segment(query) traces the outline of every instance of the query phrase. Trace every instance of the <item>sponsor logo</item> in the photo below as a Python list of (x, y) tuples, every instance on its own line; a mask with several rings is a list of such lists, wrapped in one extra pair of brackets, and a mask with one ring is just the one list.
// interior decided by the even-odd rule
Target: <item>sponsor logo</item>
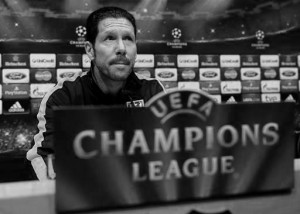
[(280, 81), (278, 80), (268, 81), (269, 80), (265, 81), (261, 81), (261, 90), (263, 93), (268, 92), (266, 93), (271, 92), (279, 92), (280, 90)]
[(261, 95), (259, 94), (243, 94), (242, 97), (242, 101), (245, 102), (261, 102)]
[(220, 63), (221, 67), (240, 67), (240, 55), (221, 55), (220, 58)]
[(8, 84), (3, 86), (3, 98), (8, 98), (6, 99), (15, 98), (28, 98), (29, 96), (29, 85), (27, 84)]
[(199, 58), (200, 62), (200, 66), (203, 67), (219, 67), (219, 56), (217, 55), (200, 55)]
[(30, 87), (30, 94), (31, 98), (40, 98), (44, 97), (46, 93), (52, 89), (55, 85), (56, 84), (31, 84)]
[(37, 71), (34, 76), (37, 81), (47, 81), (51, 80), (52, 77), (52, 73), (51, 72), (47, 70), (42, 70), (44, 71)]
[(84, 37), (85, 36), (87, 32), (86, 27), (80, 25), (75, 28), (75, 33), (76, 33), (78, 37)]
[(260, 81), (253, 80), (253, 81), (251, 80), (247, 80), (249, 81), (242, 81), (242, 91), (243, 93), (247, 93), (260, 92)]
[(178, 67), (197, 67), (199, 66), (199, 62), (198, 55), (178, 55), (177, 58), (178, 63)]
[(192, 89), (199, 90), (200, 88), (200, 83), (198, 82), (178, 82), (178, 89)]
[(30, 66), (34, 68), (42, 67), (47, 68), (52, 68), (56, 67), (56, 59), (55, 54), (30, 54)]
[(296, 103), (296, 99), (294, 98), (292, 94), (289, 94), (284, 100), (284, 102), (291, 102)]
[(280, 91), (283, 92), (297, 92), (298, 90), (298, 80), (281, 80), (280, 84), (281, 86)]
[(201, 81), (200, 84), (201, 91), (202, 90), (211, 94), (220, 94), (221, 90), (220, 89), (220, 82), (218, 81)]
[(238, 76), (238, 74), (236, 70), (232, 69), (228, 70), (225, 70), (224, 75), (225, 79), (236, 79)]
[(150, 78), (151, 76), (151, 71), (146, 69), (134, 69), (135, 72), (140, 79), (139, 75)]
[(164, 68), (160, 68), (162, 69), (155, 69), (156, 78), (157, 78), (162, 81), (177, 81), (177, 69), (175, 68), (168, 68), (170, 69)]
[(5, 67), (27, 67), (29, 62), (29, 59), (27, 54), (3, 54), (3, 63)]
[(259, 56), (257, 55), (242, 55), (241, 58), (241, 65), (247, 67), (258, 67), (259, 65)]
[(0, 100), (2, 97), (2, 85), (0, 83)]
[(24, 73), (18, 72), (12, 72), (7, 74), (4, 76), (8, 79), (13, 80), (21, 80), (26, 78), (26, 75)]
[(277, 55), (261, 55), (260, 58), (261, 67), (279, 67), (279, 56)]
[(280, 68), (280, 79), (298, 79), (298, 68)]
[(297, 59), (296, 55), (281, 55), (280, 58), (280, 66), (287, 67), (297, 67)]
[(3, 78), (3, 83), (28, 83), (29, 81), (29, 69), (4, 69), (2, 70)]
[(16, 101), (8, 110), (9, 113), (16, 113), (25, 112), (25, 110), (21, 105), (19, 101)]
[(155, 56), (156, 66), (159, 67), (176, 67), (176, 55), (157, 55)]
[(161, 78), (166, 78), (166, 79), (174, 77), (176, 75), (174, 73), (165, 71), (165, 72), (158, 73), (157, 75)]
[(187, 80), (193, 80), (196, 76), (196, 74), (194, 70), (183, 70), (181, 73), (181, 75), (182, 79)]
[(266, 79), (275, 79), (277, 76), (277, 71), (275, 69), (271, 68), (265, 70), (264, 69), (263, 74)]
[(134, 67), (154, 67), (154, 55), (150, 54), (138, 54), (136, 58)]
[(237, 103), (237, 101), (234, 96), (231, 96), (224, 102), (229, 103)]
[(271, 101), (271, 103), (274, 102), (279, 102), (281, 101), (281, 97), (279, 93), (270, 93), (266, 94), (261, 94), (261, 98), (262, 102), (270, 103)]
[(200, 80), (220, 80), (220, 69), (218, 68), (201, 68), (199, 69), (200, 73)]
[(241, 82), (239, 81), (222, 81), (221, 84), (221, 93), (224, 94), (240, 94), (241, 92), (242, 87), (241, 86)]
[(60, 81), (61, 79), (72, 80), (76, 79), (77, 77), (81, 75), (82, 71), (82, 69), (78, 69), (80, 68), (76, 69), (57, 69), (57, 81)]
[(261, 75), (260, 68), (241, 68), (241, 79), (244, 80), (259, 80), (261, 79)]

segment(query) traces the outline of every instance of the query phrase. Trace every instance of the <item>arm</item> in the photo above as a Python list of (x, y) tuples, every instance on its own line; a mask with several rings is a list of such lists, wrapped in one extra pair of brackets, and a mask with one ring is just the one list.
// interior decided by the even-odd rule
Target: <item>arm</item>
[(47, 179), (47, 167), (45, 161), (48, 155), (54, 153), (53, 146), (53, 112), (52, 107), (54, 106), (67, 105), (69, 101), (67, 95), (62, 88), (63, 86), (63, 82), (59, 82), (56, 86), (51, 89), (44, 97), (40, 105), (39, 111), (37, 115), (38, 123), (37, 128), (38, 126), (38, 133), (34, 137), (34, 144), (32, 148), (28, 151), (26, 156), (29, 161), (31, 161), (31, 164), (39, 180), (43, 180)]

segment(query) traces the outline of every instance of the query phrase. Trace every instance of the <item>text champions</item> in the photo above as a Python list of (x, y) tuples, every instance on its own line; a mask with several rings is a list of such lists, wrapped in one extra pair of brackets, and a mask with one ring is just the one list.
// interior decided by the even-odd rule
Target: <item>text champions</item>
[(175, 159), (165, 161), (161, 160), (149, 161), (146, 166), (138, 162), (132, 162), (132, 178), (135, 182), (149, 180), (153, 181), (169, 179), (179, 179), (184, 177), (188, 178), (206, 175), (214, 175), (217, 173), (225, 174), (234, 173), (234, 157), (229, 155), (227, 156), (221, 156), (197, 157), (193, 151), (197, 151), (203, 149), (211, 151), (218, 147), (224, 149), (232, 148), (236, 146), (244, 147), (251, 146), (275, 146), (279, 141), (279, 124), (272, 122), (263, 124), (242, 124), (237, 127), (230, 125), (224, 125), (217, 128), (213, 126), (196, 127), (172, 128), (167, 131), (159, 128), (155, 129), (150, 134), (138, 129), (128, 132), (122, 130), (108, 131), (84, 130), (78, 133), (73, 140), (73, 149), (76, 156), (81, 159), (90, 159), (99, 157), (131, 155), (147, 155), (156, 154), (175, 153), (180, 152), (193, 154), (185, 160), (180, 162)]

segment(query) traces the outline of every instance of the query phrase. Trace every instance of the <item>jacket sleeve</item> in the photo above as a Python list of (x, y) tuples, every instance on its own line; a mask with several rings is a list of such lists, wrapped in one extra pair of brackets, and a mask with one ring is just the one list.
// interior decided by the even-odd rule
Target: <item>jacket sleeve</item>
[(29, 161), (31, 161), (31, 164), (39, 180), (43, 180), (47, 179), (47, 167), (44, 160), (46, 159), (48, 154), (52, 154), (54, 152), (53, 149), (53, 109), (52, 111), (53, 106), (59, 106), (68, 104), (68, 99), (67, 94), (63, 88), (63, 81), (62, 81), (52, 88), (44, 97), (41, 102), (38, 114), (37, 115), (38, 123), (37, 128), (38, 126), (38, 133), (33, 137), (34, 144), (32, 148), (28, 151), (26, 156)]

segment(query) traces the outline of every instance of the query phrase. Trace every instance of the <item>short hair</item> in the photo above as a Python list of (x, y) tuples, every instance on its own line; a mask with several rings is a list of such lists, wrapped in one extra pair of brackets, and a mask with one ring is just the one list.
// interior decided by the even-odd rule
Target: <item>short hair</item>
[(118, 7), (105, 7), (98, 9), (91, 13), (88, 17), (86, 21), (86, 29), (87, 31), (86, 36), (86, 40), (94, 44), (96, 38), (99, 32), (98, 31), (98, 26), (99, 22), (107, 18), (124, 18), (126, 19), (133, 25), (135, 37), (136, 35), (136, 21), (133, 15), (126, 10)]

